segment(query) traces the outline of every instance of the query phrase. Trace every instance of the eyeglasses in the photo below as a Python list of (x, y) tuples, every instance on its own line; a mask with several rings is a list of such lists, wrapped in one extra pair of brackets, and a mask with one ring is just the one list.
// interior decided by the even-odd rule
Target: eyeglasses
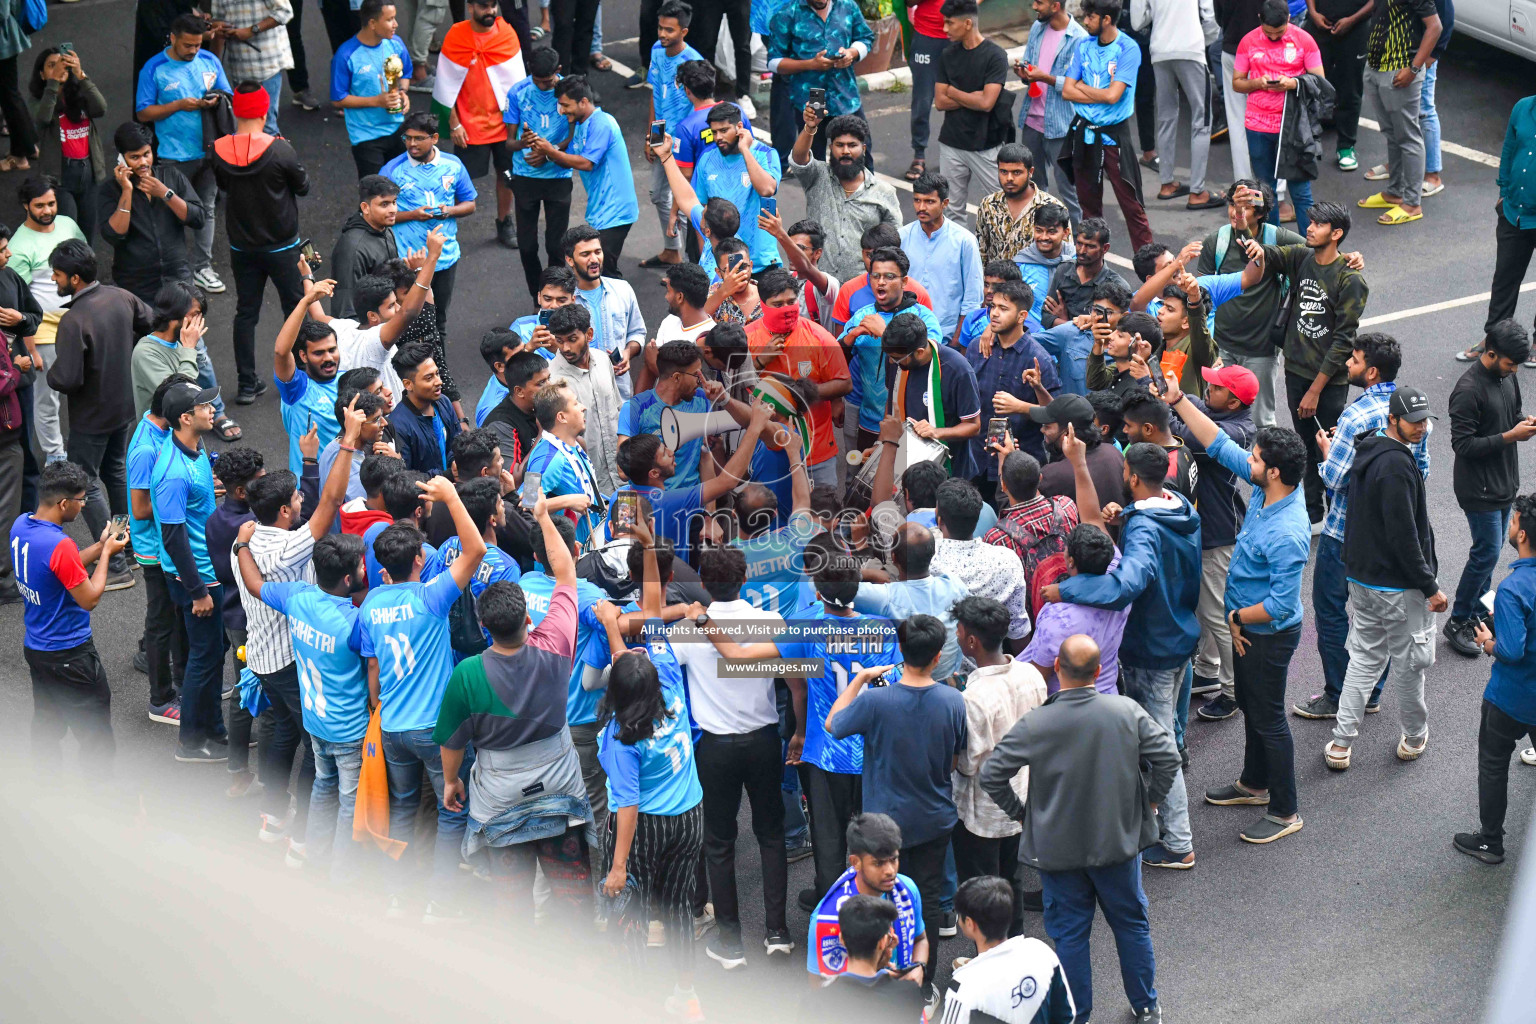
[(902, 275), (888, 272), (876, 273), (871, 272), (868, 277), (872, 281), (885, 281), (883, 282), (897, 281), (902, 279)]

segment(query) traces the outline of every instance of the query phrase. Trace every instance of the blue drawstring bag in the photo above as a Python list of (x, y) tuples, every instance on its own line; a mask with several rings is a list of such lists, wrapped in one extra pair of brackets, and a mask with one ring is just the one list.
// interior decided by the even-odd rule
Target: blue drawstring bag
[(22, 0), (19, 20), (22, 30), (29, 35), (34, 35), (42, 30), (47, 24), (49, 14), (47, 0)]
[(240, 672), (239, 683), (241, 694), (241, 704), (253, 718), (259, 717), (270, 705), (270, 700), (265, 694), (259, 677), (249, 667), (243, 667)]

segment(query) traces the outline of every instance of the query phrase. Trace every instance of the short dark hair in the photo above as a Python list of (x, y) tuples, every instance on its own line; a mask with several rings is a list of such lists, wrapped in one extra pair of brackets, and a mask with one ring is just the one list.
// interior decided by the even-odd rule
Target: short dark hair
[[(551, 517), (552, 526), (566, 548), (574, 557), (576, 548), (575, 525), (569, 518), (563, 515), (556, 515)], [(546, 569), (549, 567), (548, 552), (542, 529), (534, 529), (530, 539), (530, 549), (537, 563)]]
[(152, 396), (149, 410), (154, 416), (163, 418), (163, 399), (170, 389), (180, 384), (197, 384), (195, 379), (184, 374), (176, 373), (170, 375), (158, 385)]
[(527, 611), (526, 596), (519, 584), (509, 580), (498, 580), (485, 587), (476, 600), (476, 610), (480, 623), (496, 642), (515, 643), (522, 637), (527, 625)]
[(146, 127), (135, 121), (128, 121), (121, 124), (116, 128), (113, 134), (113, 145), (119, 155), (138, 151), (152, 144), (152, 139)]
[(1104, 530), (1092, 524), (1080, 523), (1067, 535), (1066, 552), (1080, 574), (1093, 575), (1104, 575), (1114, 558), (1114, 543)]
[(1356, 335), (1351, 350), (1363, 352), (1365, 365), (1369, 368), (1375, 368), (1382, 382), (1394, 382), (1401, 367), (1402, 359), (1401, 349), (1395, 338), (1383, 332), (1364, 332)]
[(946, 18), (965, 17), (976, 17), (979, 10), (976, 0), (944, 0), (940, 10), (941, 16)]
[(391, 359), (391, 366), (402, 379), (412, 378), (426, 361), (435, 360), (433, 345), (425, 341), (412, 341), (398, 347)]
[(899, 856), (902, 844), (901, 831), (895, 820), (886, 814), (873, 812), (861, 812), (850, 817), (845, 830), (845, 844), (849, 854), (874, 857), (878, 859), (889, 859)]
[[(882, 941), (889, 935), (898, 915), (898, 910), (890, 900), (860, 893), (856, 893), (840, 902), (837, 909), (838, 935), (849, 957), (867, 961), (875, 957)], [(947, 0), (946, 8), (957, 1)]]
[(169, 35), (193, 35), (202, 36), (209, 31), (209, 22), (206, 17), (189, 11), (175, 17), (169, 27)]
[(860, 244), (862, 249), (876, 250), (882, 248), (894, 248), (899, 249), (901, 245), (901, 238), (898, 228), (895, 224), (883, 221), (865, 230), (861, 236)]
[(498, 503), (502, 500), (500, 480), (490, 477), (479, 476), (461, 481), (456, 485), (456, 489), (476, 529), (483, 532), (493, 517)]
[(1094, 240), (1101, 242), (1107, 247), (1110, 243), (1111, 235), (1110, 228), (1107, 222), (1101, 217), (1090, 217), (1083, 220), (1078, 226), (1076, 233), (1076, 237)]
[(726, 237), (716, 236), (712, 248), (717, 263), (722, 262), (722, 258), (734, 254), (750, 255), (750, 248), (745, 241), (733, 234)]
[(548, 326), (549, 333), (557, 337), (574, 332), (584, 332), (592, 328), (591, 314), (585, 304), (580, 302), (573, 302), (550, 311)]
[(1127, 392), (1122, 398), (1122, 416), (1125, 422), (1140, 425), (1150, 425), (1160, 431), (1168, 431), (1172, 417), (1169, 408), (1159, 397), (1144, 389), (1134, 389)]
[(984, 503), (978, 488), (967, 479), (953, 478), (944, 481), (937, 489), (935, 509), (938, 517), (949, 532), (953, 540), (972, 540)]
[(353, 304), (357, 319), (366, 326), (368, 313), (378, 314), (380, 308), (395, 294), (396, 286), (392, 278), (378, 274), (367, 274), (358, 279), (353, 286)]
[[(1004, 297), (1013, 305), (1027, 315), (1033, 307), (1034, 295), (1030, 286), (1022, 280), (1005, 280), (999, 282), (993, 289), (993, 298)], [(1013, 267), (1013, 263), (1008, 266)]]
[(96, 282), (98, 270), (95, 252), (88, 243), (79, 239), (68, 239), (56, 245), (49, 257), (49, 265), (52, 270), (63, 273), (68, 277), (78, 277), (84, 283)]
[(675, 19), (681, 27), (689, 27), (693, 11), (690, 5), (679, 0), (664, 0), (657, 12), (657, 19), (665, 17)]
[(402, 258), (396, 258), (385, 261), (378, 269), (379, 275), (389, 278), (392, 282), (397, 293), (409, 288), (414, 282), (417, 276), (417, 271), (411, 268), (408, 262)]
[(1158, 445), (1147, 442), (1138, 442), (1128, 446), (1124, 453), (1124, 461), (1132, 475), (1140, 479), (1144, 485), (1160, 487), (1164, 484), (1167, 478), (1169, 460), (1167, 451)]
[(379, 533), (374, 542), (374, 557), (395, 583), (405, 582), (409, 578), (415, 559), (420, 556), (427, 536), (418, 528), (409, 522), (394, 522)]
[(1123, 311), (1129, 311), (1133, 297), (1132, 293), (1127, 285), (1121, 280), (1114, 278), (1107, 277), (1100, 280), (1094, 285), (1092, 296), (1094, 302), (1108, 302)]
[(941, 174), (931, 171), (926, 171), (915, 180), (912, 185), (912, 194), (936, 195), (941, 201), (950, 199), (950, 187), (947, 179)]
[(1017, 265), (1010, 259), (995, 259), (985, 264), (982, 276), (999, 278), (1000, 282), (1023, 281), (1022, 274)]
[(163, 283), (155, 296), (153, 330), (165, 330), (174, 321), (184, 320), (195, 305), (206, 312), (208, 305), (206, 297), (200, 288), (189, 280), (175, 279)]
[(709, 98), (713, 94), (717, 77), (713, 64), (701, 59), (683, 62), (678, 68), (675, 76), (677, 83), (693, 96)]
[(575, 397), (574, 393), (564, 381), (549, 383), (539, 390), (535, 397), (535, 416), (542, 430), (552, 430), (557, 422), (558, 415), (566, 410), (571, 400)]
[(379, 494), (386, 480), (395, 473), (404, 471), (402, 460), (393, 456), (371, 452), (363, 460), (359, 470), (359, 482), (368, 498)]
[(1157, 242), (1150, 242), (1138, 248), (1133, 255), (1132, 259), (1133, 269), (1142, 281), (1147, 281), (1156, 271), (1156, 262), (1163, 254), (1172, 252), (1167, 245)]
[(735, 102), (718, 102), (709, 109), (706, 115), (706, 124), (731, 123), (737, 124), (741, 123), (742, 115), (740, 107)]
[(798, 295), (799, 288), (795, 277), (783, 266), (775, 266), (764, 270), (757, 279), (757, 289), (759, 297), (764, 300), (776, 297), (786, 292), (793, 292)]
[(675, 339), (662, 344), (657, 351), (656, 360), (658, 377), (662, 377), (685, 369), (701, 361), (702, 357), (696, 345), (684, 339)]
[(935, 507), (938, 488), (949, 478), (941, 465), (935, 462), (919, 462), (905, 469), (902, 476), (900, 486), (908, 501), (914, 508)]
[(1124, 314), (1115, 328), (1116, 332), (1131, 335), (1140, 335), (1142, 340), (1149, 343), (1155, 353), (1164, 345), (1164, 338), (1161, 326), (1157, 319), (1144, 311), (1131, 311)]
[(1530, 358), (1531, 348), (1530, 337), (1525, 328), (1513, 319), (1509, 318), (1495, 323), (1486, 333), (1485, 344), (1489, 351), (1512, 360), (1523, 362)]
[(1083, 16), (1096, 15), (1113, 19), (1118, 17), (1122, 8), (1121, 0), (1083, 0), (1081, 13)]
[(375, 198), (390, 197), (398, 196), (400, 189), (398, 184), (388, 177), (378, 174), (370, 174), (361, 178), (358, 183), (359, 204), (366, 203)]
[(275, 524), (284, 507), (290, 505), (298, 488), (298, 479), (290, 470), (282, 468), (248, 482), (246, 496), (247, 504), (259, 523), (265, 526), (271, 526)]
[(25, 209), (30, 202), (50, 192), (58, 189), (58, 184), (52, 176), (44, 174), (34, 174), (23, 180), (17, 191), (18, 202)]
[(709, 284), (709, 275), (701, 266), (691, 261), (684, 261), (667, 268), (663, 275), (669, 286), (676, 292), (680, 294), (688, 305), (696, 309), (702, 308), (708, 300)]
[(786, 234), (791, 238), (798, 235), (805, 235), (808, 239), (813, 250), (821, 250), (825, 248), (826, 235), (822, 225), (817, 221), (808, 217), (795, 222), (787, 229)]
[(1188, 313), (1190, 304), (1186, 292), (1175, 284), (1169, 284), (1163, 290), (1160, 296), (1165, 307), (1171, 302), (1178, 302), (1178, 308)]
[[(588, 224), (582, 223), (568, 228), (561, 238), (560, 245), (563, 256), (567, 258), (573, 257), (576, 247), (583, 242), (594, 241), (601, 241), (599, 232)], [(562, 80), (562, 85), (571, 81), (570, 77)]]
[(1021, 164), (1032, 171), (1034, 167), (1033, 157), (1028, 147), (1020, 143), (1005, 143), (1000, 146), (996, 155), (995, 162), (1000, 165), (1005, 163), (1012, 164)]
[(308, 346), (311, 342), (318, 341), (333, 337), (335, 333), (334, 329), (327, 323), (314, 320), (305, 320), (300, 326), (296, 342), (297, 353), (307, 355)]
[(504, 362), (505, 350), (519, 348), (523, 342), (518, 334), (508, 328), (497, 327), (490, 330), (483, 334), (479, 343), (479, 351), (485, 364), (494, 371), (495, 362)]
[(553, 89), (557, 98), (568, 98), (574, 101), (589, 100), (596, 104), (597, 98), (585, 75), (571, 75), (560, 80)]
[(1226, 203), (1232, 205), (1236, 203), (1236, 194), (1239, 189), (1247, 189), (1259, 193), (1261, 200), (1261, 205), (1254, 209), (1259, 220), (1263, 221), (1274, 202), (1274, 193), (1272, 188), (1259, 180), (1251, 178), (1235, 179), (1223, 197)]
[(648, 486), (649, 473), (654, 467), (656, 457), (661, 447), (661, 441), (658, 436), (648, 433), (639, 433), (626, 438), (618, 447), (616, 464), (634, 487)]
[[(675, 548), (671, 541), (664, 537), (656, 537), (653, 543), (659, 580), (665, 582), (672, 576)], [(626, 554), (626, 563), (632, 580), (637, 584), (642, 584), (644, 577), (644, 564), (645, 546), (638, 543), (631, 543)], [(643, 496), (639, 499), (643, 508), (648, 506), (648, 502)]]
[(551, 285), (566, 292), (574, 297), (578, 287), (575, 272), (569, 267), (562, 264), (550, 264), (541, 271), (537, 281), (539, 290)]
[(731, 601), (738, 599), (740, 590), (746, 579), (746, 562), (744, 554), (738, 547), (710, 547), (700, 555), (699, 576), (711, 599), (715, 601)]
[(1001, 470), (1001, 477), (1009, 495), (1016, 501), (1030, 501), (1037, 495), (1041, 474), (1040, 463), (1029, 453), (1021, 451), (1014, 451), (1004, 458)]
[[(861, 581), (861, 568), (857, 558), (839, 554), (825, 559), (817, 566), (813, 575), (814, 588), (819, 596), (843, 607), (851, 607)], [(1536, 521), (1533, 521), (1533, 533), (1536, 533)]]
[(499, 447), (499, 440), (492, 431), (481, 428), (463, 431), (454, 438), (450, 446), (450, 458), (456, 469), (457, 480), (461, 482), (480, 477), (482, 472), (493, 464)]
[(509, 391), (525, 385), (538, 375), (539, 371), (548, 367), (550, 362), (536, 352), (524, 351), (515, 355), (507, 363), (503, 373), (505, 384)]
[[(380, 371), (376, 367), (366, 366), (357, 366), (337, 376), (338, 401), (343, 391), (366, 391), (374, 385), (381, 377)], [(336, 409), (344, 410), (346, 406), (345, 400), (340, 402)], [(342, 418), (338, 410), (337, 419), (339, 424)]]
[(1102, 390), (1090, 391), (1087, 397), (1093, 409), (1095, 418), (1103, 424), (1109, 435), (1119, 434), (1123, 426), (1123, 417), (1121, 411), (1121, 397), (1116, 391)]
[(430, 479), (427, 474), (418, 470), (403, 469), (386, 478), (382, 488), (385, 510), (394, 520), (409, 520), (425, 507), (427, 498), (417, 485)]
[(822, 136), (829, 144), (841, 136), (855, 136), (863, 146), (868, 147), (870, 140), (868, 124), (863, 117), (853, 114), (842, 114), (834, 117), (827, 123)]
[(1060, 203), (1050, 202), (1036, 207), (1034, 223), (1035, 227), (1059, 228), (1070, 225), (1070, 214), (1066, 207)]
[(952, 613), (957, 621), (980, 640), (985, 650), (992, 652), (999, 651), (1008, 636), (1011, 620), (1008, 610), (1002, 603), (992, 598), (970, 595), (953, 604)]
[(401, 131), (418, 131), (430, 136), (437, 136), (439, 132), (439, 121), (437, 115), (427, 111), (416, 111), (406, 115), (402, 124)]
[[(1347, 236), (1352, 224), (1352, 219), (1349, 210), (1340, 204), (1329, 201), (1321, 201), (1313, 204), (1308, 211), (1309, 220), (1313, 223), (1327, 223), (1331, 229), (1338, 229), (1342, 231), (1339, 239), (1341, 243)], [(1284, 0), (1267, 0), (1267, 2), (1284, 2)]]
[(898, 246), (883, 246), (872, 251), (870, 255), (870, 264), (871, 270), (876, 262), (891, 262), (896, 264), (905, 279), (910, 269), (910, 260), (905, 251)]
[(887, 324), (886, 329), (880, 340), (882, 350), (894, 353), (911, 353), (927, 346), (929, 342), (927, 325), (919, 315), (908, 311), (896, 313)]
[(896, 624), (898, 644), (905, 664), (916, 667), (925, 667), (933, 664), (944, 648), (948, 633), (942, 621), (931, 615), (918, 613)]
[(988, 941), (1000, 942), (1007, 938), (1014, 912), (1014, 894), (1009, 882), (998, 876), (977, 876), (968, 879), (960, 885), (956, 892), (954, 904), (957, 915), (970, 919)]
[(45, 464), (39, 475), (38, 489), (40, 504), (52, 504), (86, 491), (91, 483), (82, 466), (67, 460), (60, 460)]
[(548, 45), (539, 45), (531, 48), (526, 60), (525, 65), (527, 72), (530, 76), (547, 77), (557, 72), (560, 65), (560, 60), (558, 52)]
[(1305, 471), (1308, 456), (1306, 448), (1299, 434), (1292, 429), (1276, 426), (1259, 428), (1255, 443), (1255, 449), (1266, 467), (1278, 470), (1282, 485), (1293, 487), (1299, 484)]
[(264, 455), (256, 449), (245, 445), (238, 445), (225, 450), (213, 465), (213, 472), (228, 491), (243, 486), (255, 479), (262, 471), (264, 466)]
[(741, 225), (740, 212), (731, 201), (722, 197), (712, 197), (704, 203), (703, 222), (714, 241), (717, 250), (722, 244), (733, 240)]
[(1262, 25), (1270, 27), (1279, 27), (1287, 24), (1289, 20), (1289, 7), (1285, 0), (1264, 0), (1260, 9), (1260, 20)]
[(357, 571), (365, 552), (365, 544), (359, 535), (345, 533), (326, 534), (314, 544), (312, 555), (317, 584), (323, 589), (328, 590), (337, 586), (343, 578)]

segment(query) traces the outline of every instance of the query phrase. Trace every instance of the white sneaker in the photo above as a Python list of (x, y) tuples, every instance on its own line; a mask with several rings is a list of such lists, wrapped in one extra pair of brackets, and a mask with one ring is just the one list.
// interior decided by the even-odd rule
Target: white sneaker
[(261, 818), (261, 824), (258, 834), (259, 841), (270, 844), (283, 840), (286, 836), (286, 830), (281, 819), (262, 813)]
[(1523, 764), (1530, 766), (1536, 767), (1536, 747), (1532, 747), (1524, 749), (1520, 754), (1520, 759)]
[(210, 266), (193, 273), (193, 282), (207, 292), (215, 294), (226, 292), (226, 286)]
[(297, 870), (302, 869), (306, 866), (307, 858), (305, 844), (294, 840), (290, 838), (285, 856), (285, 864), (288, 868)]
[(749, 119), (754, 119), (758, 118), (758, 112), (750, 97), (746, 95), (742, 95), (734, 101), (739, 107), (744, 116)]

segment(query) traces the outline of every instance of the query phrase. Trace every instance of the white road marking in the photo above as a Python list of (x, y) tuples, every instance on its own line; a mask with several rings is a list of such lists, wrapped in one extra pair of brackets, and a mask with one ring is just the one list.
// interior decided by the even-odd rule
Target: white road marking
[[(1430, 314), (1464, 306), (1485, 303), (1490, 299), (1491, 293), (1486, 291), (1480, 293), (1368, 318), (1361, 320), (1359, 326), (1364, 328)], [(1520, 292), (1536, 291), (1536, 282), (1529, 282), (1520, 287)]]

